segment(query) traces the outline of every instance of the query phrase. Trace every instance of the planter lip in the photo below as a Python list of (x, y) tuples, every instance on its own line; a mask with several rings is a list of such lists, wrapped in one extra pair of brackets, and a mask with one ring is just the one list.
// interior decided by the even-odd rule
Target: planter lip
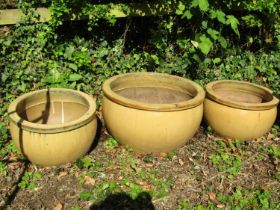
[[(279, 99), (273, 95), (273, 91), (263, 86), (248, 82), (244, 81), (232, 80), (218, 80), (208, 83), (206, 86), (206, 93), (207, 97), (221, 104), (229, 106), (235, 108), (247, 110), (256, 110), (254, 111), (267, 110), (273, 108), (277, 106), (279, 102)], [(227, 99), (224, 98), (216, 93), (214, 89), (214, 86), (218, 84), (222, 84), (223, 83), (234, 84), (239, 85), (241, 90), (244, 88), (249, 87), (261, 90), (268, 94), (272, 99), (266, 102), (262, 103), (254, 103), (238, 102), (233, 100)]]
[[(87, 94), (80, 91), (64, 88), (49, 88), (47, 89), (43, 89), (30, 92), (22, 95), (15, 99), (9, 106), (8, 110), (8, 114), (10, 119), (10, 123), (16, 124), (21, 128), (25, 130), (37, 133), (57, 133), (64, 132), (76, 129), (82, 126), (87, 124), (95, 118), (96, 108), (96, 104), (94, 98)], [(79, 118), (69, 122), (62, 124), (45, 124), (35, 123), (25, 120), (18, 115), (17, 111), (17, 107), (20, 102), (36, 94), (47, 92), (47, 91), (54, 92), (65, 92), (79, 96), (87, 101), (88, 105), (88, 110)]]
[[(201, 86), (194, 82), (190, 80), (185, 78), (164, 73), (148, 72), (136, 72), (132, 73), (127, 73), (114, 76), (106, 80), (103, 84), (102, 89), (105, 96), (112, 101), (116, 103), (127, 107), (141, 110), (152, 111), (164, 112), (184, 110), (196, 107), (203, 103), (205, 96), (205, 92)], [(191, 99), (173, 103), (160, 104), (158, 103), (148, 103), (142, 102), (127, 98), (118, 94), (112, 90), (111, 86), (112, 82), (118, 79), (133, 76), (137, 76), (141, 77), (142, 75), (154, 77), (156, 76), (161, 77), (169, 78), (183, 82), (192, 86), (196, 90), (197, 94)]]

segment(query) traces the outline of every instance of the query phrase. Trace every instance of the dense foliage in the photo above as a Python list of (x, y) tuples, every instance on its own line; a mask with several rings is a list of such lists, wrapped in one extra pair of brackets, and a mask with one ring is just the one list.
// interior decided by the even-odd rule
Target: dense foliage
[[(85, 0), (1, 0), (0, 9), (18, 8), (25, 14), (20, 22), (13, 26), (0, 26), (0, 174), (10, 178), (8, 158), (9, 154), (16, 153), (15, 145), (9, 143), (7, 108), (10, 102), (23, 93), (49, 87), (62, 87), (81, 90), (89, 94), (100, 96), (102, 83), (111, 76), (126, 72), (147, 71), (162, 72), (187, 77), (203, 85), (218, 79), (230, 79), (250, 81), (270, 88), (280, 97), (280, 0), (159, 0), (155, 1), (123, 0), (114, 1), (106, 0), (89, 1)], [(120, 189), (128, 192), (134, 202), (143, 190), (142, 184), (135, 182), (144, 178), (157, 187), (149, 191), (156, 198), (165, 196), (172, 183), (172, 179), (165, 180), (154, 170), (146, 165), (139, 167), (138, 163), (125, 148), (107, 154), (105, 150), (114, 150), (119, 146), (116, 140), (109, 138), (104, 145), (105, 151), (98, 157), (86, 156), (77, 161), (76, 166), (84, 172), (78, 179), (82, 184), (89, 181), (94, 182), (92, 190), (80, 192), (80, 199), (85, 201), (103, 199)], [(242, 179), (242, 169), (249, 161), (250, 169), (257, 171), (258, 166), (250, 150), (241, 148), (249, 145), (243, 142), (215, 139), (209, 126), (207, 136), (198, 146), (192, 145), (187, 153), (188, 165), (180, 159), (178, 164), (191, 167), (190, 174), (199, 174), (197, 181), (201, 180), (201, 171), (207, 175), (207, 182), (212, 183), (212, 178), (218, 179), (221, 187), (226, 176), (230, 183), (230, 188), (235, 177)], [(273, 196), (279, 194), (272, 191), (270, 185), (258, 187), (251, 183), (253, 189), (236, 188), (217, 194), (210, 192), (207, 209), (223, 208), (225, 203), (229, 209), (277, 209), (280, 205), (278, 201), (274, 203)], [(276, 139), (279, 141), (279, 126), (275, 125), (267, 137), (268, 141), (275, 137), (273, 145), (251, 145), (257, 159), (266, 165), (270, 162), (275, 166), (274, 173), (270, 166), (262, 168), (267, 183), (267, 170), (272, 179), (280, 180), (279, 160), (280, 152)], [(36, 189), (36, 182), (43, 177), (36, 167), (36, 172), (26, 171), (19, 180), (18, 187), (22, 189)], [(124, 178), (108, 182), (104, 180), (103, 172), (112, 164), (112, 168), (120, 164), (120, 173)], [(39, 14), (35, 11), (37, 7), (48, 7), (52, 14), (51, 21), (44, 23), (38, 23)], [(212, 177), (204, 170), (202, 162), (212, 169), (218, 170), (219, 174)], [(121, 13), (129, 15), (124, 18), (116, 18), (114, 14), (116, 3)], [(149, 164), (159, 161), (147, 155), (141, 162)], [(188, 209), (188, 201), (179, 201), (179, 209)], [(174, 160), (176, 151), (166, 155), (166, 159)], [(202, 204), (195, 205), (193, 209), (206, 209)], [(120, 158), (115, 160), (108, 158), (108, 154)], [(146, 6), (143, 10), (138, 8), (140, 2)], [(11, 169), (18, 176), (18, 171), (14, 169), (14, 162)], [(160, 14), (155, 16), (145, 16), (149, 13)], [(98, 182), (98, 173), (103, 180)], [(212, 185), (206, 186), (212, 191)], [(128, 165), (133, 170), (126, 170)], [(130, 14), (144, 15), (139, 17)], [(246, 152), (249, 157), (245, 160)], [(128, 177), (133, 177), (131, 181)]]
[[(135, 71), (156, 71), (185, 76), (204, 84), (212, 80), (225, 78), (251, 81), (268, 86), (274, 90), (276, 94), (280, 95), (279, 77), (280, 73), (280, 24), (279, 20), (280, 8), (278, 0), (246, 1), (210, 1), (206, 0), (176, 1), (160, 1), (166, 8), (173, 8), (176, 14), (142, 18), (132, 17), (117, 19), (109, 12), (115, 6), (109, 2), (105, 4), (93, 4), (85, 0), (80, 0), (34, 1), (26, 1), (20, 0), (16, 6), (13, 1), (5, 1), (0, 7), (16, 7), (21, 9), (25, 15), (21, 22), (12, 27), (5, 26), (1, 28), (0, 41), (0, 69), (1, 73), (0, 94), (0, 115), (5, 119), (8, 102), (23, 93), (35, 89), (50, 87), (64, 87), (78, 89), (91, 94), (100, 94), (101, 85), (106, 78), (116, 74)], [(33, 8), (39, 6), (48, 6), (52, 12), (52, 20), (47, 23), (34, 23), (39, 16)], [(133, 7), (127, 6), (130, 1), (120, 1), (123, 13), (130, 13)], [(6, 137), (1, 134), (0, 146)], [(1, 132), (5, 132), (5, 126), (1, 124)], [(67, 21), (71, 18), (77, 21)]]

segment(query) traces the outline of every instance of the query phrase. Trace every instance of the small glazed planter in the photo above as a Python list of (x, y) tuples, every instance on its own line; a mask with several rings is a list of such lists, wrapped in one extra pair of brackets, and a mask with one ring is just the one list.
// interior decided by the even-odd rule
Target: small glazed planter
[(215, 131), (221, 136), (233, 139), (245, 140), (249, 140), (257, 138), (265, 134), (272, 127), (277, 115), (277, 105), (280, 101), (273, 95), (271, 90), (262, 86), (246, 82), (230, 80), (221, 80), (209, 83), (206, 87), (207, 96), (204, 102), (204, 116), (206, 121), (212, 128)]
[(106, 127), (113, 137), (117, 139), (122, 144), (127, 145), (132, 148), (135, 152), (142, 153), (158, 153), (171, 151), (185, 144), (195, 133), (199, 127), (202, 119), (203, 111), (203, 102), (205, 95), (204, 89), (194, 82), (184, 78), (158, 73), (129, 73), (112, 77), (105, 81), (103, 85), (104, 99), (103, 97), (102, 111)]
[(44, 166), (51, 166), (64, 164), (78, 159), (88, 151), (95, 137), (97, 125), (95, 100), (90, 96), (84, 93), (74, 90), (58, 88), (52, 88), (30, 92), (19, 97), (11, 103), (8, 110), (10, 118), (10, 130), (14, 143), (24, 156), (26, 156), (33, 164)]

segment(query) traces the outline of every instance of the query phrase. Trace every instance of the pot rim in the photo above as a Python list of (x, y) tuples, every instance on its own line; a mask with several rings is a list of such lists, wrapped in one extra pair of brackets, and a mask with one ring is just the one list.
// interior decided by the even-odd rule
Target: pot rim
[[(105, 96), (109, 99), (116, 103), (127, 107), (141, 110), (165, 112), (170, 111), (174, 111), (190, 109), (202, 104), (205, 97), (205, 93), (202, 87), (196, 83), (188, 79), (182, 77), (171, 75), (165, 73), (145, 72), (135, 72), (133, 73), (127, 73), (114, 76), (106, 80), (103, 84), (102, 89)], [(148, 103), (142, 102), (127, 98), (118, 94), (112, 90), (111, 85), (116, 79), (123, 78), (133, 76), (137, 76), (141, 77), (143, 75), (154, 77), (156, 76), (160, 77), (169, 78), (173, 80), (177, 80), (185, 83), (193, 87), (197, 93), (192, 99), (178, 102), (165, 104), (154, 103)]]
[[(277, 106), (279, 102), (279, 99), (273, 95), (273, 91), (268, 88), (252, 83), (244, 81), (232, 80), (218, 80), (208, 83), (206, 86), (206, 95), (211, 99), (221, 104), (229, 106), (235, 108), (247, 110), (265, 110), (273, 108)], [(253, 103), (239, 102), (232, 100), (223, 98), (223, 97), (215, 93), (214, 86), (218, 84), (223, 84), (221, 83), (226, 83), (235, 84), (240, 86), (241, 90), (243, 89), (246, 90), (246, 86), (249, 87), (261, 90), (268, 94), (272, 99), (266, 102), (260, 103)]]
[[(10, 122), (16, 124), (21, 128), (32, 132), (41, 133), (56, 133), (63, 132), (76, 129), (90, 122), (95, 116), (96, 108), (96, 104), (94, 98), (87, 94), (80, 91), (70, 89), (62, 88), (50, 88), (46, 89), (43, 89), (30, 92), (22, 95), (15, 99), (9, 106), (8, 110), (8, 114), (10, 118)], [(81, 97), (87, 101), (88, 105), (88, 110), (79, 118), (72, 121), (61, 124), (45, 124), (35, 123), (25, 120), (21, 117), (19, 115), (17, 111), (17, 107), (20, 102), (36, 94), (47, 92), (47, 91), (54, 92), (66, 92), (77, 95)]]

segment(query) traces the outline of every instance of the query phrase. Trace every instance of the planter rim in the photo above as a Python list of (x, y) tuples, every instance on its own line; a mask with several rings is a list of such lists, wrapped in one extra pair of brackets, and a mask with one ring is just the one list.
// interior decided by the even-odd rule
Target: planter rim
[[(244, 81), (232, 80), (218, 80), (208, 83), (206, 86), (206, 93), (209, 98), (221, 104), (229, 106), (235, 108), (247, 110), (265, 110), (273, 108), (277, 106), (279, 102), (279, 99), (273, 95), (273, 91), (263, 86), (248, 82)], [(244, 88), (249, 87), (261, 90), (265, 92), (266, 94), (270, 95), (272, 99), (269, 101), (261, 103), (254, 103), (238, 102), (233, 100), (227, 99), (217, 94), (214, 89), (214, 86), (218, 84), (223, 84), (221, 83), (235, 84), (240, 86), (240, 89)]]
[[(76, 129), (90, 122), (95, 116), (96, 108), (96, 104), (94, 98), (87, 94), (80, 91), (70, 89), (62, 88), (50, 88), (48, 89), (43, 89), (30, 92), (22, 95), (15, 99), (9, 106), (8, 110), (8, 114), (10, 119), (10, 123), (16, 124), (21, 128), (32, 132), (41, 133), (58, 133)], [(87, 101), (88, 105), (88, 110), (79, 118), (69, 122), (61, 124), (45, 124), (35, 123), (25, 120), (18, 115), (17, 111), (17, 107), (20, 102), (36, 94), (47, 92), (47, 91), (54, 92), (67, 92), (79, 96)]]
[[(132, 73), (127, 73), (114, 76), (110, 78), (105, 81), (102, 87), (103, 92), (107, 98), (114, 102), (127, 107), (141, 110), (165, 112), (171, 111), (175, 111), (189, 109), (200, 105), (203, 101), (205, 97), (205, 93), (202, 87), (196, 83), (188, 79), (182, 77), (171, 75), (165, 73), (145, 72), (136, 72)], [(123, 78), (131, 76), (137, 76), (141, 77), (142, 75), (154, 77), (159, 76), (157, 77), (162, 77), (169, 78), (183, 82), (191, 86), (196, 90), (197, 94), (191, 99), (178, 102), (162, 104), (156, 103), (147, 103), (127, 98), (116, 93), (111, 87), (112, 82), (120, 78)]]

